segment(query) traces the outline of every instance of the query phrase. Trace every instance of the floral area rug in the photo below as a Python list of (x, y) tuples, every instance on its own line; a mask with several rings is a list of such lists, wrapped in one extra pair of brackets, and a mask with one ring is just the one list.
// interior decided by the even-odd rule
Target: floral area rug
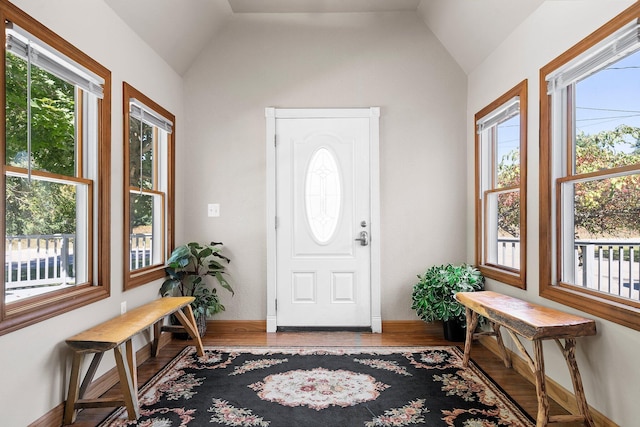
[(140, 390), (140, 419), (128, 422), (126, 408), (118, 408), (100, 427), (131, 426), (159, 427), (198, 426), (281, 427), (304, 426), (368, 427), (389, 426), (460, 426), (471, 427), (510, 426), (534, 426), (530, 417), (471, 361), (467, 369), (462, 369), (462, 352), (456, 347), (388, 347), (343, 349), (331, 348), (221, 348), (205, 347), (206, 355), (198, 358), (193, 347), (187, 347)]

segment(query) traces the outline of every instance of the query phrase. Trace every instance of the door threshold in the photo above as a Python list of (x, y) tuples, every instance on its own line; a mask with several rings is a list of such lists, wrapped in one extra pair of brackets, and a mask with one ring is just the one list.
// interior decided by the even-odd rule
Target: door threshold
[(277, 326), (277, 332), (368, 332), (372, 332), (371, 327), (361, 327), (335, 326), (337, 327), (329, 326), (315, 326), (311, 327), (291, 326)]

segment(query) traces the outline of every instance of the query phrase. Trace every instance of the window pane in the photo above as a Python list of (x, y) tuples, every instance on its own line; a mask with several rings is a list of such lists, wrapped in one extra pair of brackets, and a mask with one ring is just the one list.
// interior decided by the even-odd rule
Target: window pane
[(154, 166), (154, 127), (134, 117), (130, 117), (129, 131), (130, 151), (130, 186), (145, 189), (154, 189), (154, 175), (155, 171)]
[(162, 196), (158, 195), (131, 193), (130, 198), (130, 270), (132, 271), (152, 265), (161, 262), (157, 259), (160, 254), (160, 250), (154, 250), (154, 245), (158, 245), (162, 237), (160, 233), (160, 215), (155, 213), (160, 211), (163, 202)]
[(640, 279), (640, 265), (638, 261), (640, 238), (640, 174), (569, 184), (574, 193), (574, 243), (571, 254), (564, 251), (570, 266), (574, 266), (573, 281), (569, 272), (565, 280), (571, 283), (608, 293), (638, 300), (638, 283)]
[[(68, 176), (75, 176), (75, 160), (76, 156), (75, 139), (75, 86), (66, 82), (35, 66), (31, 66), (31, 168)], [(27, 63), (22, 59), (7, 51), (6, 58), (6, 112), (6, 161), (8, 165), (27, 168), (28, 164), (27, 125)]]
[[(489, 228), (486, 233), (487, 243), (487, 249), (486, 262), (488, 263), (516, 269), (520, 269), (520, 194), (519, 190), (507, 191), (509, 192), (493, 193), (487, 193), (487, 225)], [(497, 234), (492, 232), (491, 230), (497, 230)]]
[(79, 260), (74, 256), (76, 246), (86, 237), (75, 235), (78, 228), (78, 217), (83, 217), (77, 210), (77, 200), (80, 194), (86, 195), (87, 189), (85, 185), (65, 184), (32, 179), (30, 184), (28, 178), (8, 176), (6, 184), (7, 197), (6, 204), (5, 269), (6, 301), (11, 302), (73, 285), (84, 280), (83, 273), (87, 268), (78, 265)]
[(518, 186), (520, 182), (520, 158), (519, 154), (520, 136), (520, 115), (518, 114), (513, 117), (501, 123), (496, 126), (496, 158), (497, 188), (513, 186)]
[(576, 126), (575, 173), (584, 173), (612, 167), (639, 163), (638, 157), (640, 134), (640, 52), (636, 52), (584, 79), (576, 84), (575, 107)]
[(27, 163), (27, 82), (26, 63), (21, 59), (6, 51), (6, 164), (14, 166), (26, 167)]

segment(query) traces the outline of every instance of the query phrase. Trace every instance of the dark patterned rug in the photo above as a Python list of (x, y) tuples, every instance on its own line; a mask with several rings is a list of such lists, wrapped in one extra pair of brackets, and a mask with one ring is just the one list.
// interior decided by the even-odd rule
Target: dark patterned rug
[(510, 426), (534, 426), (532, 419), (472, 362), (467, 369), (461, 369), (462, 353), (457, 347), (335, 348), (221, 348), (205, 347), (206, 357), (197, 357), (193, 347), (187, 347), (140, 390), (141, 416), (137, 422), (127, 421), (125, 408), (118, 408), (100, 427), (128, 426), (133, 425), (149, 427), (206, 426), (238, 426), (279, 427), (306, 426), (367, 427), (390, 426), (462, 426), (469, 427)]

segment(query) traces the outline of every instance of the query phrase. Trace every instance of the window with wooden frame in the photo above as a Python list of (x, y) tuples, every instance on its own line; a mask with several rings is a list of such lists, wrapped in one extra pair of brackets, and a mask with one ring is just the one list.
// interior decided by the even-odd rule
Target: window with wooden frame
[(125, 271), (124, 290), (129, 289), (165, 276), (164, 268), (169, 251), (173, 248), (174, 210), (174, 115), (125, 82), (123, 86), (124, 114), (124, 168), (125, 172), (124, 223), (129, 225), (125, 228), (124, 249), (124, 258)]
[(481, 110), (475, 116), (476, 136), (476, 264), (485, 276), (522, 289), (526, 287), (525, 273), (526, 267), (526, 193), (527, 113), (527, 81), (525, 80)]
[(2, 110), (4, 162), (2, 209), (5, 215), (2, 225), (5, 234), (3, 284), (0, 302), (0, 334), (4, 334), (109, 296), (110, 260), (109, 256), (110, 136), (110, 72), (92, 59), (11, 4), (2, 0), (0, 6), (4, 27), (3, 94), (5, 106)]
[(540, 274), (540, 295), (620, 324), (640, 330), (640, 40), (640, 4), (637, 3), (541, 69), (540, 76), (541, 93), (540, 176), (541, 207)]

